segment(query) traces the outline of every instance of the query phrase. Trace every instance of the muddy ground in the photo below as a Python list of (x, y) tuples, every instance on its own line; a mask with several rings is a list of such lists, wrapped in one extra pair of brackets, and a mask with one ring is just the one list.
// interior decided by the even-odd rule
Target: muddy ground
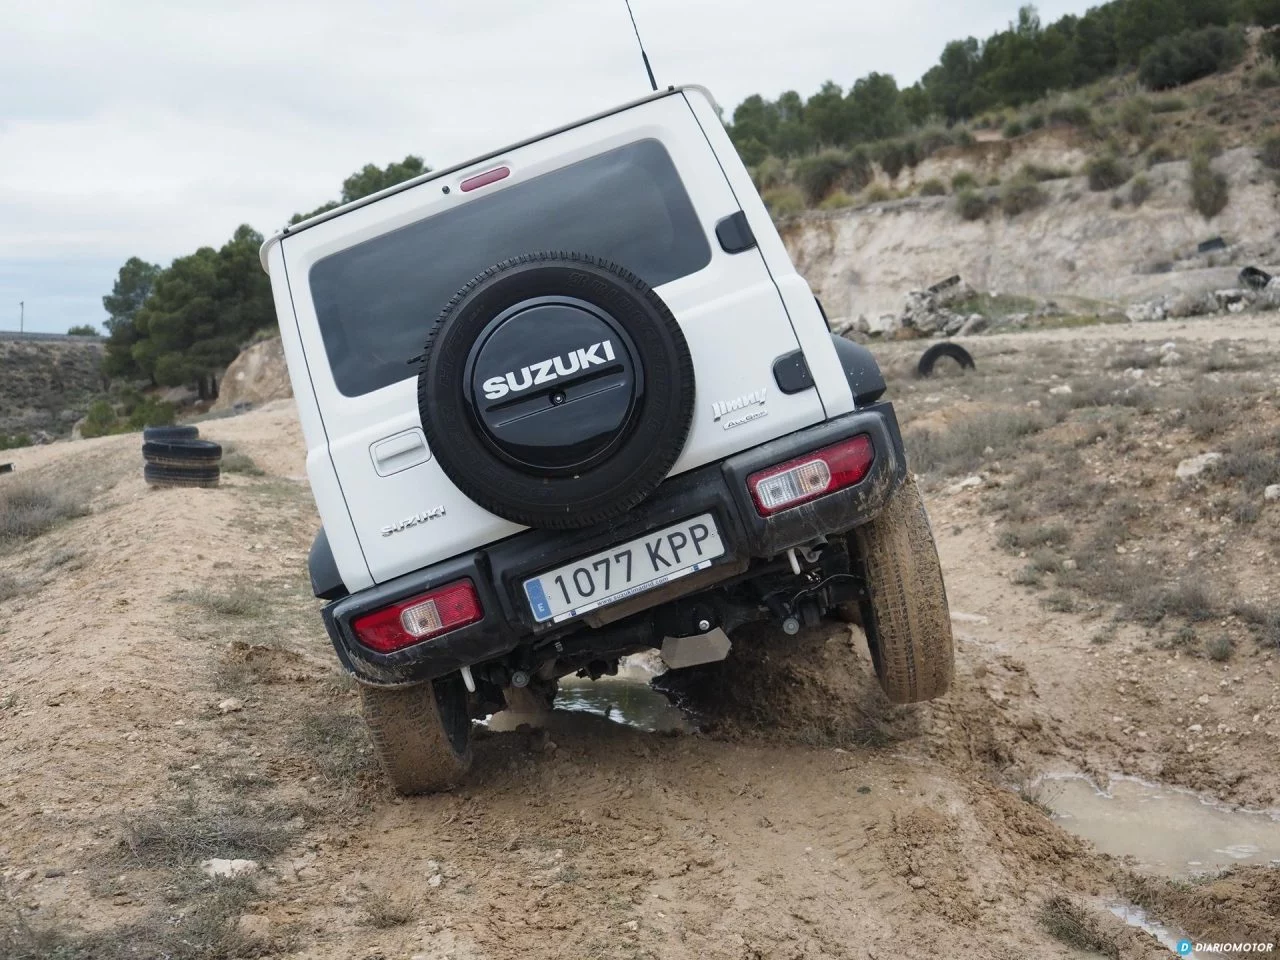
[[(1122, 898), (1200, 939), (1280, 940), (1280, 886), (1273, 866), (1242, 867), (1223, 876), (1174, 881), (1092, 848), (1050, 817), (1042, 774), (1136, 775), (1253, 808), (1279, 806), (1280, 503), (1263, 499), (1280, 466), (1280, 320), (1272, 317), (1047, 332), (972, 340), (979, 371), (916, 382), (903, 374), (919, 345), (881, 347), (944, 562), (958, 645), (954, 690), (932, 705), (893, 709), (878, 696), (860, 634), (835, 623), (792, 639), (749, 633), (714, 681), (726, 695), (702, 706), (700, 734), (650, 734), (585, 714), (554, 715), (548, 731), (483, 734), (471, 782), (450, 794), (402, 800), (382, 786), (357, 715), (354, 688), (338, 671), (306, 587), (305, 556), (317, 522), (304, 477), (302, 441), (289, 402), (202, 424), (202, 435), (235, 447), (218, 490), (150, 490), (142, 483), (137, 435), (15, 451), (18, 471), (0, 484), (33, 483), (59, 500), (0, 545), (0, 954), (8, 958), (240, 957), (671, 958), (1160, 957), (1169, 951), (1105, 909)], [(197, 868), (208, 857), (255, 859), (257, 874), (214, 882)], [(1206, 451), (1225, 456), (1198, 478), (1176, 479), (1178, 462)], [(767, 706), (740, 691), (760, 688), (763, 662), (781, 679)]]

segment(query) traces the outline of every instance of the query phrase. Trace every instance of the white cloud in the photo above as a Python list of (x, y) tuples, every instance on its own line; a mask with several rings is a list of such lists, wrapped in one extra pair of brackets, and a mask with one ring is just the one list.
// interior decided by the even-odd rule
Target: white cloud
[[(9, 302), (25, 299), (31, 328), (56, 330), (102, 319), (99, 297), (109, 290), (116, 267), (132, 254), (163, 263), (203, 245), (220, 245), (242, 221), (269, 233), (290, 216), (335, 197), (343, 177), (368, 162), (384, 163), (417, 152), (437, 167), (646, 93), (647, 85), (622, 0), (411, 2), (407, 0), (188, 3), (0, 0), (7, 49), (0, 61), (0, 326), (11, 326)], [(895, 4), (802, 0), (708, 4), (677, 0), (633, 0), (659, 83), (699, 82), (710, 87), (727, 110), (753, 91), (771, 95), (792, 87), (807, 96), (829, 77), (844, 85), (874, 69), (910, 82), (935, 61), (945, 41), (971, 33), (983, 37), (1016, 16), (1016, 0), (953, 3), (900, 0)], [(1057, 0), (1040, 8), (1045, 21), (1086, 5)]]

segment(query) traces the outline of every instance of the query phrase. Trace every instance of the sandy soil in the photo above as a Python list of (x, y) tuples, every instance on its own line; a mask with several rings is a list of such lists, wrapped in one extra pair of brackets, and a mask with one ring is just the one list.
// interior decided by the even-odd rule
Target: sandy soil
[[(1138, 773), (1259, 807), (1278, 803), (1275, 654), (1260, 650), (1225, 664), (1153, 650), (1134, 627), (1106, 646), (1089, 643), (1097, 623), (1033, 603), (976, 492), (937, 492), (929, 498), (958, 636), (954, 691), (934, 704), (896, 711), (879, 699), (859, 634), (836, 624), (801, 636), (790, 651), (761, 636), (754, 647), (775, 657), (791, 703), (823, 703), (813, 717), (792, 711), (745, 719), (728, 709), (700, 735), (650, 735), (585, 715), (556, 716), (548, 732), (489, 733), (479, 740), (473, 780), (450, 794), (407, 800), (387, 792), (371, 762), (350, 683), (339, 674), (306, 586), (305, 555), (317, 523), (303, 475), (303, 448), (290, 403), (202, 424), (202, 436), (233, 444), (265, 472), (260, 476), (229, 475), (218, 490), (150, 490), (142, 483), (137, 435), (14, 451), (16, 475), (77, 492), (92, 511), (0, 556), (0, 566), (22, 589), (0, 605), (0, 862), (3, 898), (24, 927), (113, 945), (92, 956), (484, 958), (668, 957), (1033, 958), (1098, 956), (1049, 935), (1043, 904), (1064, 894), (1083, 911), (1102, 956), (1165, 957), (1169, 952), (1107, 914), (1103, 901), (1123, 894), (1152, 905), (1166, 920), (1252, 939), (1278, 939), (1274, 871), (1242, 871), (1214, 885), (1169, 887), (1059, 829), (1025, 788), (1041, 772)], [(232, 856), (248, 842), (232, 828), (245, 819), (272, 826), (253, 885), (225, 919), (240, 938), (229, 948), (193, 935), (169, 955), (136, 933), (148, 923), (179, 930), (209, 902), (210, 889), (182, 880), (204, 856)], [(1194, 717), (1245, 732), (1190, 755), (1176, 734)], [(1171, 336), (1171, 325), (1037, 333), (1037, 341)], [(1237, 333), (1274, 342), (1278, 325), (1248, 319)], [(218, 827), (182, 843), (174, 835), (199, 820)]]

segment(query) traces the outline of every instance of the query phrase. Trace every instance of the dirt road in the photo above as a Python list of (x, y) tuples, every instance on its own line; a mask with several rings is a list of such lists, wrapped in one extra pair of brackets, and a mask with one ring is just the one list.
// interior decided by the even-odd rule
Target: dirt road
[[(543, 957), (903, 958), (1160, 957), (1169, 951), (1107, 911), (1110, 900), (1138, 901), (1198, 937), (1280, 941), (1280, 888), (1273, 868), (1248, 868), (1217, 881), (1178, 886), (1091, 848), (1049, 817), (1035, 786), (1041, 773), (1136, 774), (1254, 806), (1275, 806), (1280, 789), (1275, 746), (1280, 730), (1274, 649), (1259, 644), (1225, 662), (1158, 648), (1141, 626), (1119, 622), (1100, 645), (1098, 611), (1054, 611), (1014, 575), (1023, 561), (1003, 543), (983, 491), (935, 485), (929, 504), (945, 567), (959, 645), (955, 690), (933, 705), (894, 711), (878, 699), (859, 635), (833, 625), (802, 637), (778, 665), (794, 699), (822, 704), (850, 721), (811, 728), (707, 723), (712, 734), (652, 735), (585, 714), (555, 715), (549, 729), (483, 735), (470, 784), (450, 794), (409, 800), (390, 795), (374, 770), (350, 683), (339, 674), (307, 589), (304, 558), (317, 522), (305, 482), (301, 438), (289, 403), (202, 424), (202, 435), (232, 445), (262, 472), (228, 475), (218, 490), (149, 490), (142, 482), (135, 435), (15, 451), (16, 475), (63, 492), (89, 511), (0, 552), (0, 706), (0, 853), (9, 950), (14, 957), (538, 958)], [(261, 865), (248, 879), (212, 882), (197, 867), (208, 857), (248, 857)], [(926, 410), (922, 394), (902, 398), (921, 418), (966, 405), (969, 381), (955, 379)], [(1089, 338), (1148, 336), (1160, 343), (1171, 327), (1091, 330)], [(1222, 734), (1198, 748), (1183, 732), (1193, 720)], [(1278, 509), (1271, 506), (1254, 530), (1276, 530)], [(1275, 555), (1248, 560), (1274, 578)], [(1259, 395), (1273, 414), (1277, 390), (1264, 384)]]

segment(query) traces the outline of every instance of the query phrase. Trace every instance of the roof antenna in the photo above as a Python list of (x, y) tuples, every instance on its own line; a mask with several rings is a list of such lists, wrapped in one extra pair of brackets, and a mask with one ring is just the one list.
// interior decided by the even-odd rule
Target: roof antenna
[(652, 90), (656, 92), (658, 88), (651, 66), (643, 45), (629, 0), (623, 0), (626, 4), (629, 15), (641, 54), (642, 58)]

